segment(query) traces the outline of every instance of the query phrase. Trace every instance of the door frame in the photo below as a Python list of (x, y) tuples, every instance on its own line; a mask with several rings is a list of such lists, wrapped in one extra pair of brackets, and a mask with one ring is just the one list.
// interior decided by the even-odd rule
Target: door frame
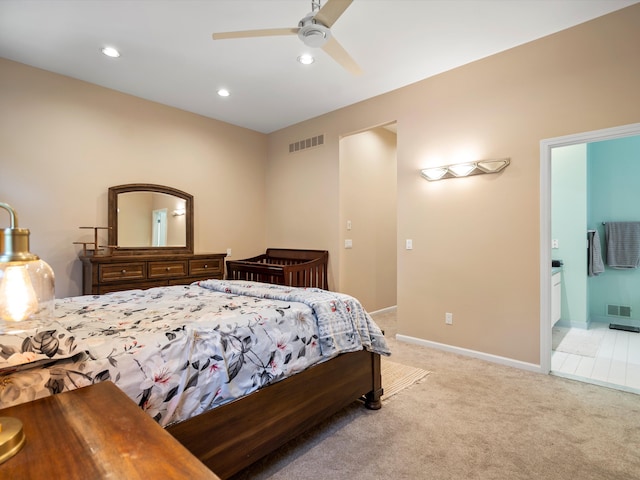
[(551, 193), (551, 169), (552, 149), (559, 147), (584, 143), (588, 143), (640, 135), (640, 123), (627, 125), (540, 140), (540, 370), (547, 375), (551, 369), (552, 338), (550, 325), (551, 313), (551, 209), (552, 204)]

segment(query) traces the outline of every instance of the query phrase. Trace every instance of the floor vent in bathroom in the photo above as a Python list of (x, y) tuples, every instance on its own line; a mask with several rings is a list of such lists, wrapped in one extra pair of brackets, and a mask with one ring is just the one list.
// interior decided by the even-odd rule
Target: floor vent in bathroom
[(612, 329), (626, 331), (631, 332), (640, 333), (640, 327), (626, 325), (616, 324), (611, 323), (610, 325), (609, 323), (609, 328)]
[(631, 318), (631, 306), (626, 306), (607, 304), (607, 316), (615, 316), (622, 317)]

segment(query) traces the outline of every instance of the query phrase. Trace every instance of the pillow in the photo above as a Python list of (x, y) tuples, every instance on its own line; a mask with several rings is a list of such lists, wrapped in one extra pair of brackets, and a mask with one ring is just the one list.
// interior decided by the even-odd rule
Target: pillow
[(6, 328), (10, 324), (5, 324), (5, 329), (0, 334), (0, 376), (17, 371), (35, 367), (71, 357), (77, 352), (77, 344), (74, 337), (60, 323), (55, 321), (44, 323), (40, 321), (26, 321), (12, 324), (10, 328)]

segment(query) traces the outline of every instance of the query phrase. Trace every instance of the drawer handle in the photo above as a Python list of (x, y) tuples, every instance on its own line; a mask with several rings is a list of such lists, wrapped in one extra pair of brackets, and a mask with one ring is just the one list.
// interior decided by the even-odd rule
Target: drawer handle
[(202, 268), (207, 269), (208, 268), (208, 264), (204, 264), (204, 267)]
[(122, 269), (121, 272), (121, 274), (126, 274), (127, 273), (126, 269)]
[(166, 267), (166, 271), (169, 272), (171, 269), (171, 267)]

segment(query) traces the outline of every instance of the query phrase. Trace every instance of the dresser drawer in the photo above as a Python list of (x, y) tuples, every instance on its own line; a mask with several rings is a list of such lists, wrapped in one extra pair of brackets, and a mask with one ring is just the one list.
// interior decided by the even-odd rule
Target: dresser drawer
[(162, 262), (149, 262), (148, 265), (149, 272), (148, 273), (148, 278), (168, 278), (187, 275), (187, 261), (164, 261)]
[(105, 264), (99, 266), (99, 282), (116, 282), (124, 280), (138, 280), (146, 278), (145, 262), (132, 263), (114, 264)]
[(219, 258), (210, 258), (212, 259), (207, 259), (189, 260), (189, 275), (195, 276), (220, 275), (223, 270), (223, 260)]

